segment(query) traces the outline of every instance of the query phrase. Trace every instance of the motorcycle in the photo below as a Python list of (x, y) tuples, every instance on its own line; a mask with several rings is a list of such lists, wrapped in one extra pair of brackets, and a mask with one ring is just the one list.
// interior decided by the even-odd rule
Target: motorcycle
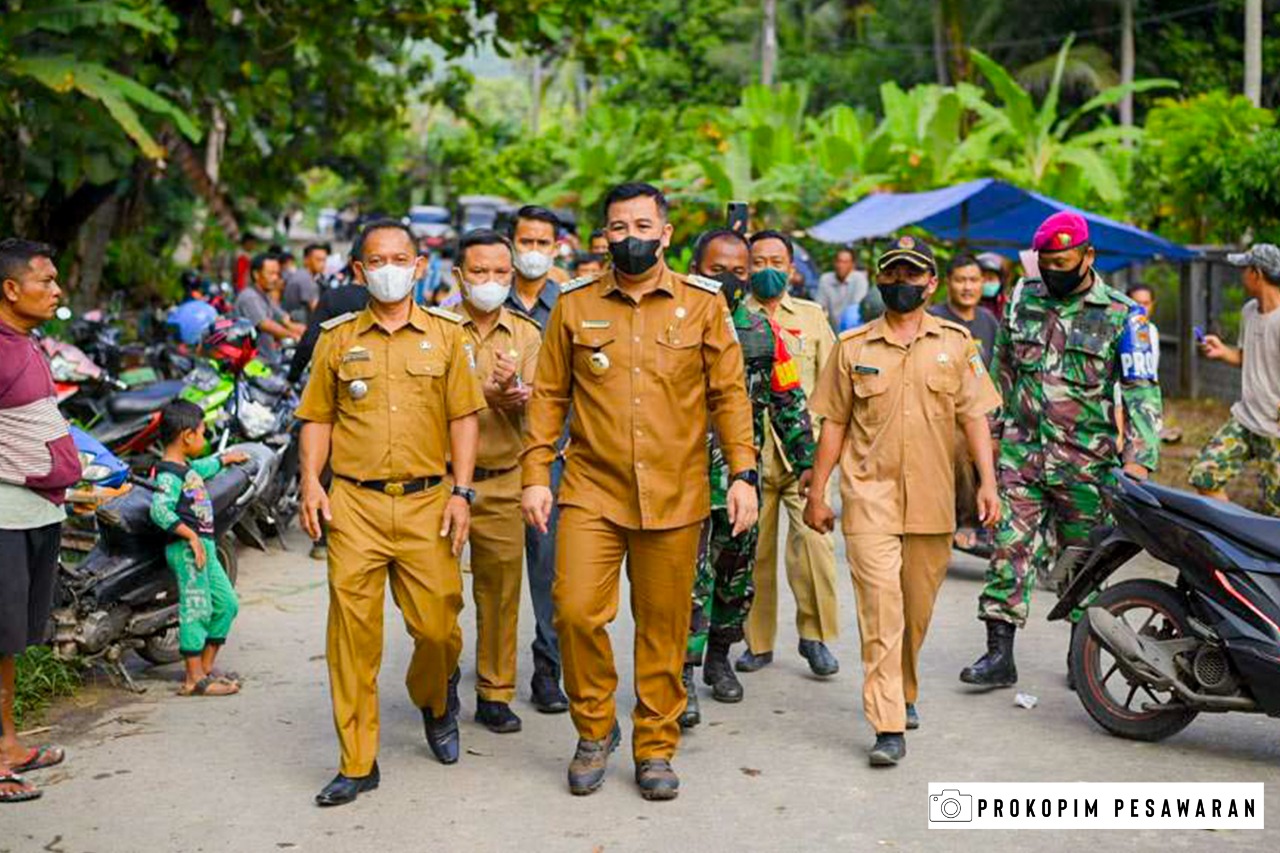
[[(130, 474), (131, 490), (100, 505), (96, 510), (97, 542), (82, 560), (61, 562), (58, 595), (53, 614), (53, 648), (60, 657), (104, 662), (115, 677), (132, 691), (141, 691), (123, 665), (124, 653), (131, 648), (151, 664), (165, 664), (179, 661), (177, 586), (163, 554), (170, 538), (151, 522), (150, 509), (155, 482)], [(217, 556), (234, 586), (237, 576), (238, 559), (233, 531), (246, 514), (271, 472), (262, 463), (274, 456), (261, 445), (235, 445), (250, 456), (250, 462), (226, 467), (206, 483), (214, 507)]]
[[(1096, 531), (1090, 545), (1066, 549), (1053, 568), (1050, 582), (1061, 585), (1060, 599), (1047, 618), (1062, 620), (1083, 606), (1085, 612), (1073, 630), (1069, 666), (1079, 700), (1095, 722), (1116, 736), (1145, 741), (1159, 741), (1184, 729), (1199, 713), (1236, 711), (1280, 716), (1280, 519), (1266, 517), (1227, 503), (1133, 479), (1117, 471), (1116, 484), (1105, 492), (1116, 523), (1114, 528)], [(1143, 551), (1178, 570), (1175, 584), (1148, 578), (1126, 580), (1097, 591), (1117, 569)]]

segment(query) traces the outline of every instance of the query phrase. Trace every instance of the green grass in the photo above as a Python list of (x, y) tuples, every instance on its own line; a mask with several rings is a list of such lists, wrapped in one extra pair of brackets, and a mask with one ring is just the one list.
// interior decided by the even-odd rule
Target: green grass
[(17, 726), (19, 730), (33, 721), (51, 702), (54, 698), (71, 695), (82, 684), (82, 667), (76, 663), (57, 659), (49, 648), (33, 647), (17, 658), (15, 713)]

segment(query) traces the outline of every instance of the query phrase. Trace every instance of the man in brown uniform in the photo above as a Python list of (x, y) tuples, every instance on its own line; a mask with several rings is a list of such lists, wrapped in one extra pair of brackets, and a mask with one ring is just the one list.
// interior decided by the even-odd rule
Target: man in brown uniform
[(474, 475), (477, 497), (472, 512), (470, 532), (472, 587), (476, 608), (477, 637), (476, 650), (477, 692), (476, 721), (497, 733), (519, 732), (523, 723), (509, 706), (515, 695), (517, 664), (517, 635), (525, 534), (520, 508), (521, 490), (519, 465), (526, 404), (531, 394), (542, 331), (534, 320), (502, 306), (511, 292), (513, 261), (511, 242), (493, 230), (482, 229), (469, 232), (460, 239), (458, 261), (454, 269), (463, 299), (464, 352), (471, 371), (481, 383), (488, 409), (479, 414), (480, 440)]
[(670, 765), (680, 734), (678, 719), (687, 700), (681, 681), (699, 536), (710, 507), (706, 430), (709, 418), (718, 432), (733, 479), (726, 502), (736, 536), (751, 526), (756, 516), (756, 454), (741, 351), (718, 288), (673, 273), (662, 260), (672, 232), (664, 196), (648, 184), (623, 184), (610, 191), (604, 205), (613, 267), (601, 276), (564, 288), (548, 322), (528, 414), (527, 447), (523, 455), (524, 516), (536, 529), (545, 530), (553, 499), (549, 484), (556, 443), (571, 405), (570, 441), (561, 489), (554, 602), (570, 710), (581, 739), (568, 773), (571, 792), (589, 795), (603, 784), (608, 755), (621, 739), (615, 711), (616, 673), (607, 628), (617, 614), (620, 564), (627, 559), (635, 630), (635, 709), (632, 747), (641, 794), (648, 799), (674, 799), (679, 781)]
[[(301, 434), (302, 523), (313, 539), (320, 538), (320, 515), (329, 523), (328, 559), (330, 596), (327, 649), (335, 725), (341, 745), (340, 773), (315, 798), (320, 805), (341, 805), (378, 786), (377, 752), (379, 729), (377, 677), (381, 661), (384, 590), (389, 576), (393, 597), (416, 644), (406, 680), (411, 699), (422, 711), (428, 744), (441, 763), (455, 763), (460, 749), (455, 706), (448, 699), (462, 644), (457, 618), (462, 606), (462, 582), (457, 560), (468, 533), (480, 410), (485, 408), (483, 392), (467, 366), (461, 317), (439, 309), (423, 309), (412, 302), (411, 291), (424, 263), (407, 228), (394, 219), (369, 224), (361, 234), (354, 271), (371, 296), (367, 309), (326, 320), (297, 416), (305, 422)], [(319, 478), (327, 460), (333, 471), (332, 493), (326, 495)], [(452, 460), (454, 487), (445, 485), (446, 451)]]
[(933, 252), (921, 241), (905, 235), (894, 242), (878, 261), (876, 279), (886, 306), (885, 316), (841, 335), (835, 356), (826, 364), (811, 408), (825, 420), (804, 521), (821, 532), (833, 530), (835, 517), (826, 500), (826, 483), (838, 460), (841, 468), (842, 526), (855, 589), (864, 673), (863, 710), (878, 735), (869, 756), (872, 766), (893, 766), (905, 755), (904, 729), (917, 727), (918, 659), (939, 587), (948, 565), (955, 526), (954, 489), (955, 427), (961, 426), (982, 478), (977, 497), (979, 518), (990, 527), (999, 515), (988, 414), (1000, 406), (1000, 398), (985, 369), (980, 352), (963, 326), (928, 314), (924, 305), (938, 286)]
[[(779, 530), (784, 509), (788, 520), (784, 559), (787, 579), (796, 602), (796, 624), (799, 636), (799, 651), (815, 675), (830, 676), (838, 672), (838, 661), (825, 644), (838, 638), (839, 620), (835, 543), (833, 537), (810, 529), (803, 523), (804, 496), (799, 472), (793, 470), (781, 449), (779, 438), (770, 424), (770, 436), (763, 449), (763, 482), (759, 532), (760, 542), (754, 577), (756, 597), (745, 626), (747, 649), (734, 665), (739, 672), (753, 672), (772, 662), (777, 625), (777, 565)], [(836, 339), (824, 309), (817, 303), (791, 296), (785, 287), (794, 270), (791, 239), (778, 231), (759, 231), (751, 237), (752, 291), (747, 306), (768, 316), (797, 365), (802, 389), (811, 404), (818, 374), (835, 349)], [(815, 436), (819, 436), (821, 427), (816, 417), (812, 419)]]

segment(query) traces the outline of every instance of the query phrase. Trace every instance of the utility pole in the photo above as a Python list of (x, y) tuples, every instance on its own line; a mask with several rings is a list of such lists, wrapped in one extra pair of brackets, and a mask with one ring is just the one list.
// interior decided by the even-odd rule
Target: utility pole
[(937, 81), (939, 85), (945, 86), (949, 84), (949, 79), (947, 55), (947, 43), (942, 4), (935, 2), (933, 14), (933, 51)]
[(777, 0), (763, 0), (762, 56), (761, 61), (761, 84), (767, 87), (773, 87), (777, 58), (777, 30), (776, 26)]
[[(1135, 0), (1121, 0), (1122, 4), (1121, 67), (1121, 85), (1129, 85), (1133, 83), (1135, 71), (1134, 14)], [(1122, 126), (1132, 126), (1134, 122), (1134, 102), (1133, 91), (1126, 93), (1119, 106), (1120, 122)]]
[(1245, 7), (1244, 93), (1256, 107), (1261, 105), (1262, 80), (1262, 49), (1263, 5), (1262, 0), (1246, 0)]

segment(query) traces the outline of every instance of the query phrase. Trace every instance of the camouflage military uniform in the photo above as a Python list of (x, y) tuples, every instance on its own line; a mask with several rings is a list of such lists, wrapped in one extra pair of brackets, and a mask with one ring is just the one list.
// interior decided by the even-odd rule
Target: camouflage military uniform
[[(710, 632), (730, 643), (742, 640), (744, 624), (754, 596), (753, 575), (759, 527), (753, 526), (734, 539), (726, 505), (731, 474), (713, 433), (708, 433), (712, 514), (704, 526), (695, 582), (687, 662), (700, 665)], [(800, 385), (798, 373), (785, 349), (779, 351), (779, 340), (767, 318), (741, 304), (732, 312), (734, 327), (743, 350), (747, 391), (752, 402), (755, 445), (759, 450), (767, 436), (765, 418), (767, 414), (786, 449), (787, 455), (796, 471), (812, 468), (815, 445), (806, 399)]]
[(1123, 463), (1133, 462), (1152, 470), (1157, 466), (1162, 405), (1145, 314), (1128, 297), (1107, 285), (1095, 272), (1093, 286), (1082, 295), (1060, 300), (1049, 296), (1040, 280), (1028, 280), (1008, 307), (998, 334), (993, 361), (1004, 403), (994, 435), (1001, 442), (997, 468), (1003, 511), (995, 532), (995, 548), (979, 603), (979, 618), (1025, 625), (1036, 572), (1048, 569), (1059, 548), (1085, 542), (1093, 528), (1108, 520), (1099, 489), (1122, 463), (1118, 442), (1115, 387), (1118, 382), (1125, 416)]
[(1189, 482), (1195, 488), (1207, 491), (1223, 490), (1240, 473), (1247, 460), (1257, 460), (1259, 464), (1259, 476), (1263, 505), (1262, 512), (1280, 518), (1280, 438), (1255, 433), (1232, 417), (1218, 430), (1200, 452), (1189, 473)]

